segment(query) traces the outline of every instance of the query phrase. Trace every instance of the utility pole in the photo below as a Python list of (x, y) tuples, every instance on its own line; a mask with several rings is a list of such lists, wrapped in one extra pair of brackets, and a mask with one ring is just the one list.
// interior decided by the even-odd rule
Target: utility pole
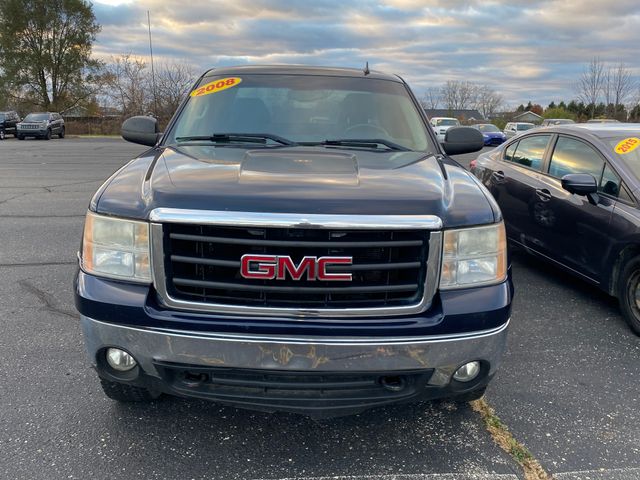
[(150, 13), (148, 9), (147, 13), (148, 21), (149, 43), (151, 63), (152, 77), (153, 94), (154, 100), (154, 110), (155, 108), (154, 114), (157, 118), (158, 113), (157, 96), (155, 76), (153, 56), (152, 43), (151, 31), (150, 22)]

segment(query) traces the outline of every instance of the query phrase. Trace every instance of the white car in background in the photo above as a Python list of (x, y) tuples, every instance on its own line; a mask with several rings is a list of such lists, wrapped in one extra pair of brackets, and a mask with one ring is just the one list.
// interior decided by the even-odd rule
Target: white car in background
[(506, 135), (507, 139), (511, 138), (527, 130), (534, 128), (536, 125), (532, 123), (524, 122), (511, 122), (507, 123), (503, 132)]
[(446, 133), (449, 128), (454, 127), (460, 126), (460, 122), (456, 118), (446, 117), (434, 117), (429, 120), (437, 136), (438, 141), (442, 143), (444, 142)]

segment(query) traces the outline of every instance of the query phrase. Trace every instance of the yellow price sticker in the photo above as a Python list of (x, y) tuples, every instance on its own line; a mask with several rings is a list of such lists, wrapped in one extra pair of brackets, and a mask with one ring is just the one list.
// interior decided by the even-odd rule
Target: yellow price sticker
[(635, 137), (631, 137), (623, 140), (617, 144), (615, 148), (615, 152), (619, 154), (627, 154), (633, 151), (640, 146), (640, 139)]
[(238, 77), (233, 77), (229, 78), (226, 78), (215, 80), (200, 87), (190, 93), (190, 97), (197, 97), (211, 94), (219, 92), (233, 87), (237, 85), (242, 82), (242, 79)]

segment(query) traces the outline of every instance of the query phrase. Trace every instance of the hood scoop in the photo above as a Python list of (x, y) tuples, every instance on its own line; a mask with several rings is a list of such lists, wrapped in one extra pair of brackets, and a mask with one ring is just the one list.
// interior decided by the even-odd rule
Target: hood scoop
[(259, 151), (255, 150), (246, 152), (241, 164), (239, 180), (240, 184), (268, 184), (273, 185), (282, 182), (290, 185), (291, 183), (324, 185), (358, 186), (359, 182), (357, 160), (355, 155), (329, 152), (311, 152), (297, 151), (293, 152), (281, 151)]

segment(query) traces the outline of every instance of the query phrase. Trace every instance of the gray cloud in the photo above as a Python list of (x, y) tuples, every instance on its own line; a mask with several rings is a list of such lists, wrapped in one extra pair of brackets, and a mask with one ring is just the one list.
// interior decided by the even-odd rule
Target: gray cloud
[(94, 3), (96, 18), (104, 26), (95, 48), (96, 54), (104, 58), (122, 53), (147, 54), (146, 10), (151, 12), (155, 52), (160, 58), (187, 61), (203, 71), (211, 66), (251, 63), (295, 63), (360, 67), (367, 60), (374, 68), (402, 75), (418, 92), (451, 79), (475, 81), (492, 85), (512, 103), (573, 98), (573, 87), (585, 63), (594, 55), (611, 62), (623, 61), (640, 76), (640, 60), (635, 51), (640, 39), (640, 1), (620, 0), (608, 3), (592, 0), (342, 0), (316, 0), (312, 2), (291, 0), (236, 0), (232, 2), (197, 0), (181, 3), (174, 0), (141, 0), (116, 6)]

